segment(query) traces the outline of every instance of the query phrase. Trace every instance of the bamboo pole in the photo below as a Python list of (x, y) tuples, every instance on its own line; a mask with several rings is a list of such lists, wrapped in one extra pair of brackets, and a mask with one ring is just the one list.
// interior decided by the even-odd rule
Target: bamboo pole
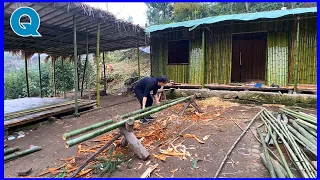
[(260, 113), (258, 113), (252, 118), (250, 122), (241, 134), (234, 143), (229, 150), (225, 156), (218, 169), (214, 177), (215, 178), (217, 178), (219, 174), (222, 169), (222, 168), (226, 161), (229, 155), (240, 140), (245, 134), (248, 130), (254, 121), (263, 110), (263, 109), (258, 112)]
[(39, 76), (39, 80), (40, 94), (41, 99), (43, 97), (42, 92), (42, 82), (41, 73), (41, 69), (40, 54), (40, 48), (38, 45), (38, 66)]
[(102, 147), (95, 153), (92, 155), (82, 164), (77, 169), (70, 177), (70, 178), (74, 178), (86, 165), (98, 155), (102, 152), (108, 147), (116, 140), (121, 137), (121, 134), (117, 134), (117, 135), (113, 137), (109, 142)]
[(264, 157), (265, 155), (266, 166), (269, 171), (270, 174), (272, 178), (275, 178), (276, 177), (275, 170), (271, 162), (271, 158), (268, 152), (266, 144), (264, 141), (264, 139), (260, 130), (258, 129), (260, 128), (256, 128), (258, 134), (259, 134), (261, 142), (262, 142)]
[(104, 75), (104, 79), (103, 77), (104, 81), (104, 92), (106, 95), (107, 89), (107, 85), (106, 72), (105, 57), (105, 52), (103, 52), (103, 61)]
[(303, 124), (301, 124), (297, 122), (297, 123), (311, 134), (316, 138), (317, 138), (317, 132), (313, 129)]
[(9, 148), (4, 150), (4, 155), (7, 155), (17, 151), (19, 151), (20, 147), (18, 146), (19, 147)]
[(295, 135), (299, 140), (306, 144), (306, 146), (308, 146), (316, 156), (317, 154), (316, 145), (311, 142), (311, 141), (306, 138), (291, 126), (289, 125), (287, 125), (287, 127), (291, 133)]
[(139, 80), (141, 75), (140, 72), (140, 54), (139, 43), (139, 39), (137, 36), (137, 52), (138, 66), (138, 78)]
[(96, 52), (96, 58), (97, 74), (97, 83), (96, 87), (97, 95), (96, 94), (97, 98), (97, 107), (100, 107), (100, 23), (98, 23), (97, 28), (97, 35)]
[(189, 97), (186, 97), (168, 104), (155, 108), (151, 110), (134, 116), (116, 123), (93, 132), (79, 137), (68, 141), (65, 143), (66, 147), (67, 148), (68, 148), (92, 138), (99, 136), (107, 132), (123, 126), (124, 126), (129, 119), (133, 119), (136, 120), (149, 115), (167, 108), (182, 102), (189, 100), (192, 96), (187, 96)]
[[(283, 154), (278, 143), (277, 144), (277, 140), (273, 134), (271, 134), (271, 138), (273, 139), (274, 144), (276, 147), (279, 153), (280, 157), (282, 161), (282, 163), (287, 172), (289, 177), (292, 178), (294, 177), (290, 169), (288, 164), (287, 163)], [(263, 114), (261, 114), (260, 117), (263, 122), (264, 122), (265, 126), (266, 128), (267, 126), (268, 131), (272, 131), (270, 125), (269, 126), (265, 120), (264, 121), (265, 116), (264, 118)]]
[(35, 146), (31, 148), (23, 151), (16, 152), (12, 154), (10, 154), (4, 157), (4, 161), (6, 162), (20, 157), (33, 153), (42, 149), (41, 148), (40, 146)]
[(78, 73), (77, 56), (77, 45), (76, 28), (76, 24), (75, 15), (73, 15), (73, 27), (74, 49), (74, 62), (75, 74), (74, 78), (75, 78), (74, 86), (75, 94), (74, 98), (75, 100), (75, 113), (74, 113), (77, 117), (78, 115)]
[[(293, 160), (296, 164), (303, 177), (309, 177), (308, 175), (304, 170), (303, 166), (300, 162), (297, 156), (299, 154), (295, 154), (295, 153), (290, 146), (286, 140), (285, 140), (284, 136), (289, 139), (289, 138), (283, 129), (277, 125), (276, 124), (274, 121), (276, 121), (274, 117), (272, 115), (271, 116), (267, 110), (264, 110), (265, 114), (272, 120), (267, 119), (269, 118), (264, 117), (269, 123), (270, 125), (273, 129), (278, 135), (284, 144)], [(274, 142), (276, 141), (274, 138)], [(263, 113), (262, 116), (264, 116)], [(272, 135), (271, 135), (272, 137), (274, 136)], [(268, 129), (269, 131), (269, 128)], [(271, 128), (270, 129), (271, 131)]]
[(80, 92), (81, 99), (83, 96), (84, 85), (85, 77), (87, 76), (85, 76), (87, 68), (88, 58), (88, 56), (86, 56), (85, 62), (83, 70), (83, 73), (81, 87), (81, 94)]
[(60, 49), (61, 55), (60, 53), (61, 59), (62, 73), (63, 84), (62, 82), (63, 89), (63, 95), (65, 100), (66, 98), (66, 94), (65, 79), (64, 81), (65, 77), (65, 76), (64, 61), (63, 63), (64, 59), (63, 61), (63, 55), (62, 50), (63, 52), (62, 43), (62, 38), (60, 38)]
[(58, 96), (57, 95), (56, 86), (56, 64), (55, 66), (56, 62), (56, 58), (54, 57), (52, 58), (53, 72), (53, 82), (54, 88), (53, 86), (54, 90), (54, 97)]
[(203, 29), (202, 32), (202, 40), (201, 51), (202, 49), (201, 63), (202, 75), (201, 73), (202, 79), (202, 88), (204, 88), (205, 82), (205, 74), (206, 76), (205, 67), (205, 29)]
[(29, 85), (28, 72), (28, 68), (27, 57), (26, 50), (24, 51), (25, 61), (25, 68), (26, 82), (27, 93), (27, 97), (30, 97)]
[(79, 129), (66, 133), (62, 135), (62, 139), (65, 140), (68, 138), (84, 133), (92, 130), (96, 129), (105, 125), (111, 124), (114, 121), (110, 119), (111, 120), (108, 120), (94, 124), (83, 128)]
[(312, 124), (300, 119), (296, 119), (295, 121), (301, 125), (302, 125), (302, 124), (311, 128), (315, 130), (317, 130), (317, 126)]
[(297, 22), (297, 29), (296, 40), (295, 55), (295, 60), (294, 73), (295, 71), (294, 76), (294, 92), (297, 92), (298, 76), (298, 66), (299, 50), (299, 32), (300, 28), (299, 25), (299, 21), (300, 17), (298, 16), (296, 20)]
[(302, 127), (294, 121), (290, 119), (290, 121), (293, 127), (301, 133), (301, 135), (302, 135), (312, 143), (315, 145), (317, 144), (317, 142), (316, 138)]

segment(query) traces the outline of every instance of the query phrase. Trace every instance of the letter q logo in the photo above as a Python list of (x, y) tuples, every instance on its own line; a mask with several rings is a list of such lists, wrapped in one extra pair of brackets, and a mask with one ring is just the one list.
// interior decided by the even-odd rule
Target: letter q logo
[[(40, 24), (40, 18), (38, 14), (33, 8), (27, 7), (20, 7), (13, 12), (10, 18), (10, 25), (13, 31), (18, 35), (22, 37), (27, 37), (31, 36), (32, 37), (41, 37), (41, 35), (38, 31)], [(28, 16), (30, 20), (30, 22), (21, 22), (21, 18), (24, 16)]]

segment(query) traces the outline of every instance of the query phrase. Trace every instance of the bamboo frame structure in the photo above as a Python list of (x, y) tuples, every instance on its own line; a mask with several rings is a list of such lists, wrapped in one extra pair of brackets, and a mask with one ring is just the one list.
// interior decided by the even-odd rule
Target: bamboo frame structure
[(104, 77), (103, 75), (104, 88), (104, 92), (106, 95), (107, 90), (107, 86), (106, 71), (105, 56), (105, 52), (103, 52), (103, 64), (104, 72), (103, 73)]
[(97, 28), (97, 34), (96, 51), (96, 59), (97, 75), (97, 83), (96, 87), (97, 95), (96, 93), (97, 101), (97, 107), (100, 107), (100, 53), (99, 49), (100, 43), (100, 23), (98, 23)]
[[(61, 48), (61, 54), (60, 55), (61, 59), (62, 73), (62, 79), (64, 80), (65, 76), (64, 62), (62, 61), (64, 61), (63, 57), (62, 44), (62, 38), (60, 38)], [(62, 85), (63, 89), (63, 96), (65, 100), (66, 98), (66, 92), (65, 81), (63, 81)]]

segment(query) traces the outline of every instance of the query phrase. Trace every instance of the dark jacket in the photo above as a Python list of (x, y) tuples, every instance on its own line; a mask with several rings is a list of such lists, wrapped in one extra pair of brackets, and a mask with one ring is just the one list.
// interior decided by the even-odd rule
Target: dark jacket
[(150, 95), (150, 91), (153, 91), (153, 95), (156, 95), (159, 88), (161, 88), (162, 87), (158, 85), (158, 80), (156, 78), (152, 77), (146, 77), (138, 81), (134, 88), (134, 91), (137, 91), (142, 92), (144, 97), (146, 97)]

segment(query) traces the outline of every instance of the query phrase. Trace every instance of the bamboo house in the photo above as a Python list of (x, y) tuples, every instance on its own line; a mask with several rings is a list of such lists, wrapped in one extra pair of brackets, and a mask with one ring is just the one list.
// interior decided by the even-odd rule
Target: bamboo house
[(150, 33), (151, 61), (151, 73), (153, 76), (164, 75), (178, 83), (193, 84), (198, 85), (239, 83), (252, 82), (260, 82), (269, 86), (273, 84), (284, 86), (302, 84), (316, 84), (316, 18), (317, 8), (297, 8), (299, 9), (281, 10), (242, 14), (225, 15), (162, 25), (151, 26), (146, 29), (146, 33)]

